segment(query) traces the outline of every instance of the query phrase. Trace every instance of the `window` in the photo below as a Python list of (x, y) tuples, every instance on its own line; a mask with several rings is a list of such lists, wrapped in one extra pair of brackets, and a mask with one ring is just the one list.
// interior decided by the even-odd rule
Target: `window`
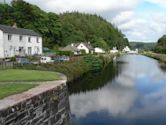
[(12, 39), (12, 35), (10, 34), (8, 34), (8, 40), (10, 41)]
[(31, 42), (31, 37), (28, 37), (28, 42)]
[(39, 42), (39, 38), (37, 36), (36, 41), (38, 44)]
[(31, 55), (32, 53), (32, 48), (30, 47), (28, 47), (28, 55)]
[(24, 49), (23, 47), (19, 47), (19, 53), (22, 53)]
[(13, 48), (13, 46), (10, 46), (10, 52)]
[(23, 36), (19, 36), (19, 40), (22, 41), (23, 40)]

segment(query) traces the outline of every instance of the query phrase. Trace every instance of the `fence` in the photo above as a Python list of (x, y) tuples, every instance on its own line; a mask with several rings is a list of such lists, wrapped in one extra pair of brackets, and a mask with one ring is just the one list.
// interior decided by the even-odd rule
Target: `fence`
[(0, 62), (0, 71), (2, 69), (6, 69), (13, 68), (14, 64), (14, 62)]

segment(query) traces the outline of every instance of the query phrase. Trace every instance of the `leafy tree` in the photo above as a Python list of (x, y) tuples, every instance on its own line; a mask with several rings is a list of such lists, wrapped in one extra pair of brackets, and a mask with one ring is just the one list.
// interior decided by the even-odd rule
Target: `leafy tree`
[(101, 47), (106, 48), (111, 48), (114, 46), (116, 46), (121, 49), (126, 45), (128, 45), (128, 41), (120, 31), (110, 23), (101, 17), (97, 15), (86, 14), (77, 12), (67, 13), (65, 13), (58, 15), (54, 13), (48, 13), (42, 10), (38, 7), (35, 5), (30, 4), (22, 0), (13, 0), (10, 5), (4, 4), (0, 4), (0, 24), (11, 25), (11, 26), (15, 23), (16, 23), (18, 27), (23, 28), (33, 29), (34, 31), (38, 32), (43, 36), (44, 46), (47, 47), (51, 48), (55, 48), (55, 46), (64, 46), (74, 42), (87, 42), (91, 41), (92, 45)]
[(166, 35), (165, 35), (161, 37), (158, 41), (156, 46), (155, 47), (154, 51), (158, 53), (165, 53), (166, 55)]

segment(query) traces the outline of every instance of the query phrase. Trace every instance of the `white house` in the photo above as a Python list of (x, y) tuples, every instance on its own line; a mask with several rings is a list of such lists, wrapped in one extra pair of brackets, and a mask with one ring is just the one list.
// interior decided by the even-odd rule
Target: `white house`
[(36, 54), (41, 55), (42, 53), (42, 37), (41, 35), (37, 33), (32, 30), (20, 28), (7, 26), (3, 25), (0, 25), (0, 58), (4, 58), (13, 57), (17, 55), (20, 56), (30, 55), (34, 55)]
[(103, 48), (96, 47), (94, 50), (95, 53), (101, 54), (105, 53), (105, 50), (101, 49)]
[(112, 47), (114, 48), (111, 50), (110, 49), (110, 53), (118, 53), (119, 52), (116, 47)]
[(122, 51), (127, 53), (131, 51), (129, 47), (127, 46), (123, 49), (124, 50)]
[(82, 42), (80, 43), (73, 43), (63, 48), (62, 50), (66, 51), (70, 51), (74, 52), (75, 55), (77, 55), (81, 54), (81, 50), (84, 50), (86, 54), (92, 54), (93, 52), (93, 48), (89, 42), (88, 43), (84, 43)]

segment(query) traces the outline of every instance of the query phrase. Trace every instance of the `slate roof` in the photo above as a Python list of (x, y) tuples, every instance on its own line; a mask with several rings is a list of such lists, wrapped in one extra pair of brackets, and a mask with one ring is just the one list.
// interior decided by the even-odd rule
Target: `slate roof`
[(82, 43), (90, 50), (93, 50), (94, 49), (91, 44), (90, 44), (86, 42)]
[(67, 45), (67, 46), (62, 49), (62, 50), (67, 51), (74, 51), (72, 52), (76, 51), (80, 51), (77, 49), (77, 47), (71, 45)]
[(41, 37), (41, 34), (38, 33), (32, 30), (28, 29), (19, 28), (15, 28), (10, 26), (0, 25), (0, 31), (1, 29), (4, 33), (15, 34), (24, 35), (37, 36)]

